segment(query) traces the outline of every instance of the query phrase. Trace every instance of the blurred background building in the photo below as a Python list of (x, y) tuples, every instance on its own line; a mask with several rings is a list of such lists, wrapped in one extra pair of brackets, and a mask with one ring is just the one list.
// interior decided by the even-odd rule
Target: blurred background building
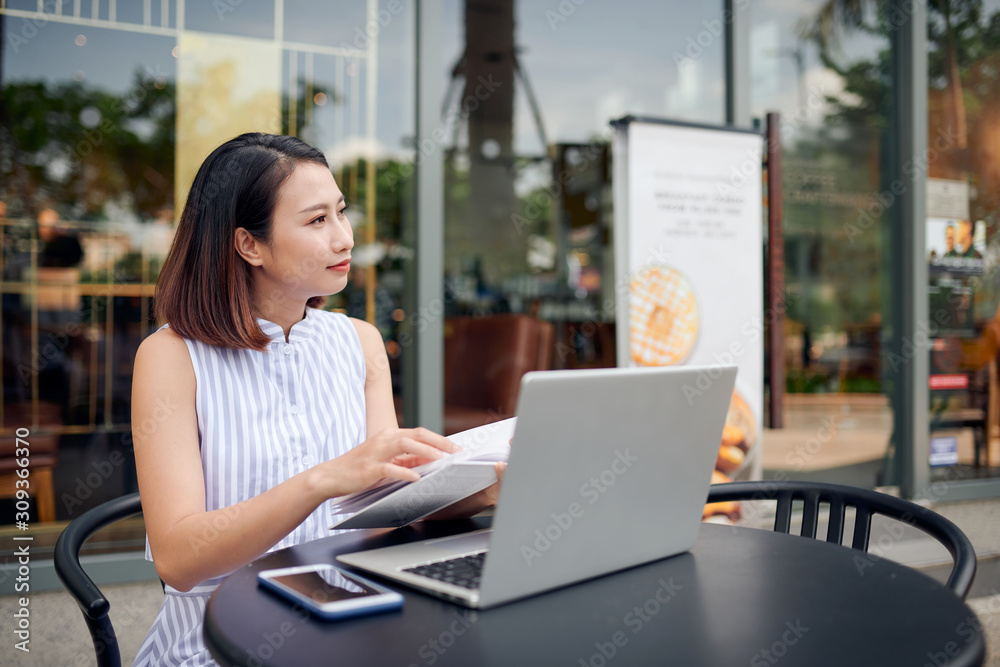
[[(766, 474), (826, 476), (868, 486), (943, 481), (982, 496), (1000, 492), (1000, 422), (996, 373), (1000, 196), (1000, 0), (955, 0), (922, 4), (845, 0), (663, 1), (367, 0), (0, 0), (0, 189), (3, 405), (2, 437), (10, 443), (18, 427), (31, 429), (35, 478), (53, 480), (35, 507), (52, 532), (100, 501), (135, 489), (130, 416), (131, 367), (137, 345), (158, 325), (151, 318), (155, 282), (194, 171), (214, 146), (246, 130), (294, 134), (324, 151), (351, 206), (357, 244), (351, 286), (326, 304), (375, 323), (386, 341), (401, 420), (442, 429), (454, 418), (490, 419), (514, 413), (510, 398), (466, 391), (471, 384), (509, 385), (526, 369), (615, 366), (614, 302), (623, 296), (613, 277), (610, 121), (630, 113), (698, 123), (759, 126), (768, 111), (780, 112), (784, 194), (786, 431), (766, 431), (762, 444)], [(975, 272), (931, 271), (926, 285), (902, 285), (893, 267), (913, 254), (904, 231), (928, 225), (923, 217), (893, 224), (900, 168), (928, 185), (927, 218), (966, 222), (983, 262)], [(920, 438), (897, 435), (914, 413), (894, 384), (893, 307), (908, 298), (930, 299), (926, 339), (915, 341), (912, 355), (927, 355), (928, 420)], [(892, 59), (915, 16), (927, 61), (914, 97), (913, 76), (902, 82)], [(927, 153), (906, 154), (893, 118), (895, 104), (925, 113)], [(472, 342), (459, 340), (468, 317), (497, 319), (497, 329)], [(834, 444), (806, 445), (823, 423), (834, 423)], [(946, 454), (933, 467), (925, 452), (932, 444)], [(141, 545), (141, 538), (126, 534), (115, 547)], [(477, 344), (474, 362), (454, 350)], [(951, 378), (935, 389), (929, 375)]]

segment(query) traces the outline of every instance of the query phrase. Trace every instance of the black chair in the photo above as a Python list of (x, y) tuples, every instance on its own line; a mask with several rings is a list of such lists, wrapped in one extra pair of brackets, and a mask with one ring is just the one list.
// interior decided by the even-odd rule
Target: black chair
[(872, 516), (878, 514), (906, 523), (934, 537), (948, 549), (954, 561), (946, 586), (964, 600), (973, 581), (977, 566), (976, 554), (970, 541), (956, 525), (934, 511), (911, 502), (877, 492), (843, 485), (793, 481), (779, 482), (757, 481), (711, 485), (707, 502), (750, 500), (777, 500), (777, 506), (774, 525), (774, 531), (789, 534), (793, 501), (803, 501), (801, 532), (802, 537), (816, 538), (821, 503), (829, 504), (829, 520), (826, 541), (842, 545), (845, 525), (845, 514), (848, 507), (855, 508), (855, 515), (852, 548), (868, 552), (871, 529)]
[(80, 607), (91, 634), (98, 665), (102, 667), (120, 667), (121, 659), (117, 639), (109, 616), (110, 604), (81, 565), (79, 556), (83, 544), (98, 530), (119, 520), (141, 513), (142, 509), (138, 493), (133, 493), (104, 503), (86, 512), (71, 522), (63, 531), (57, 541), (54, 556), (54, 566), (58, 577)]

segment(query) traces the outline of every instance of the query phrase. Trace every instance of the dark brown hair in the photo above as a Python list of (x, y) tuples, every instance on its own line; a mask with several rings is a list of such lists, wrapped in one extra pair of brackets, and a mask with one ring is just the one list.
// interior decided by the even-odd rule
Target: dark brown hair
[[(236, 228), (243, 227), (255, 238), (266, 243), (269, 239), (273, 214), (279, 188), (299, 163), (308, 162), (329, 166), (322, 152), (293, 137), (246, 132), (216, 148), (202, 164), (195, 177), (179, 222), (175, 238), (158, 278), (155, 294), (155, 315), (159, 321), (168, 323), (181, 336), (224, 348), (265, 350), (270, 341), (257, 323), (252, 305), (250, 265), (237, 254), (234, 244)], [(316, 305), (314, 297), (308, 305)]]

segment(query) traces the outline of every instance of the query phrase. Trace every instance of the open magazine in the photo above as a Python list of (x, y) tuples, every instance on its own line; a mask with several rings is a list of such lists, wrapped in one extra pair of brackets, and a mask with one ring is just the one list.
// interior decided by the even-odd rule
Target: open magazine
[(432, 514), (497, 482), (495, 463), (508, 459), (516, 418), (510, 418), (447, 436), (463, 450), (414, 468), (422, 477), (417, 481), (383, 480), (366, 489), (335, 499), (331, 509), (334, 515), (354, 514), (330, 527), (337, 529), (401, 527)]

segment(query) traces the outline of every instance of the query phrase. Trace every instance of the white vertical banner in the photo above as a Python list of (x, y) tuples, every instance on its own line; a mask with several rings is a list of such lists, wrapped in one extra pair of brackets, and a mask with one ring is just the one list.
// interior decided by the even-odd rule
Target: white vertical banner
[(614, 149), (615, 227), (615, 272), (618, 289), (617, 328), (618, 366), (698, 365), (708, 367), (700, 380), (685, 391), (693, 407), (698, 397), (714, 380), (715, 367), (737, 365), (736, 388), (728, 414), (716, 468), (730, 479), (760, 478), (764, 364), (762, 177), (763, 137), (757, 133), (729, 128), (690, 125), (629, 117), (617, 122)]

